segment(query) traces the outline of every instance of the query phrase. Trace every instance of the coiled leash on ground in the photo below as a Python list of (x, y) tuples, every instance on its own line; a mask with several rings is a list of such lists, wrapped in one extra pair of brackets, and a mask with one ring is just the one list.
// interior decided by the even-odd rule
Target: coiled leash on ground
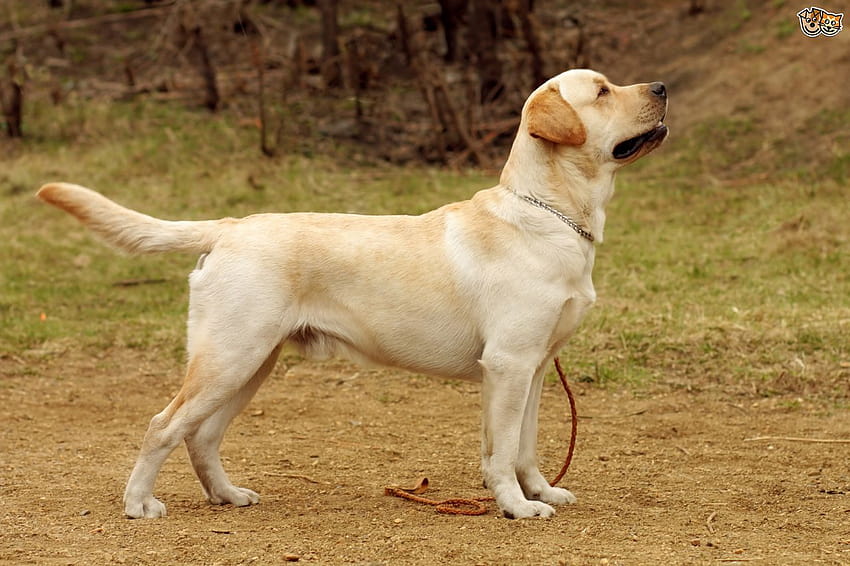
[[(484, 502), (493, 501), (494, 497), (468, 498), (452, 498), (439, 501), (420, 496), (428, 489), (429, 483), (428, 478), (423, 478), (412, 488), (384, 487), (384, 495), (394, 496), (424, 504), (434, 506), (437, 512), (446, 514), (469, 515), (482, 515), (488, 512)], [(553, 361), (560, 380), (569, 402), (571, 422), (571, 431), (569, 445), (564, 462), (559, 472), (554, 479), (550, 481), (550, 486), (555, 487), (564, 476), (571, 463), (577, 435), (577, 414), (575, 400), (557, 356)]]

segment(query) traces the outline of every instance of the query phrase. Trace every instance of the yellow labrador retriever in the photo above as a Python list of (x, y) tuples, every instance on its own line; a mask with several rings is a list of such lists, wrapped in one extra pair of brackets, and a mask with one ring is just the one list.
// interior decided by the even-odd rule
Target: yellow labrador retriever
[(596, 242), (602, 242), (606, 205), (612, 195), (616, 170), (657, 148), (665, 138), (666, 90), (661, 82), (616, 87), (601, 74), (588, 70), (569, 70), (547, 81), (532, 93), (523, 107), (519, 130), (497, 186), (478, 192), (470, 200), (451, 204), (420, 216), (373, 216), (310, 213), (266, 214), (206, 221), (163, 221), (125, 208), (86, 188), (66, 183), (46, 184), (37, 197), (74, 215), (107, 242), (131, 253), (178, 251), (202, 255), (189, 278), (188, 365), (184, 385), (169, 405), (152, 419), (124, 494), (125, 514), (132, 518), (165, 516), (165, 506), (152, 495), (158, 472), (168, 456), (183, 440), (209, 502), (245, 506), (259, 502), (256, 492), (233, 485), (222, 467), (218, 449), (228, 424), (246, 405), (273, 368), (282, 344), (294, 343), (309, 357), (343, 356), (439, 376), (483, 381), (481, 470), (505, 518), (551, 517), (554, 505), (575, 502), (572, 492), (549, 485), (538, 469), (536, 449), (538, 407), (545, 367), (577, 327), (596, 297), (591, 278)]

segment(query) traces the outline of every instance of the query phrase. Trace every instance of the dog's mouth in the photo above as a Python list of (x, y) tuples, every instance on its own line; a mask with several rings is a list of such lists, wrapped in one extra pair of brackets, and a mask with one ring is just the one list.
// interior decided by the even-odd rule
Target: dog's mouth
[(654, 128), (642, 134), (619, 143), (614, 148), (612, 153), (614, 158), (618, 160), (622, 160), (633, 156), (647, 144), (652, 144), (657, 145), (666, 137), (668, 130), (666, 126), (660, 121)]

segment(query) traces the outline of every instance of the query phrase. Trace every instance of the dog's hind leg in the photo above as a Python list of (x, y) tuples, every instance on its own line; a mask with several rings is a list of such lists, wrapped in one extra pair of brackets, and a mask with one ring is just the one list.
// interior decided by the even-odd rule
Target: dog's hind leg
[(545, 363), (536, 372), (532, 383), (524, 412), (516, 471), (517, 478), (524, 493), (527, 498), (553, 504), (576, 503), (576, 497), (566, 489), (551, 486), (539, 470), (536, 446), (538, 435), (538, 413), (546, 367)]
[(207, 498), (211, 504), (224, 504), (228, 503), (238, 506), (246, 506), (259, 503), (259, 495), (251, 490), (234, 486), (229, 479), (223, 468), (219, 452), (219, 448), (226, 430), (230, 423), (244, 408), (248, 404), (274, 367), (281, 347), (276, 347), (250, 380), (227, 402), (200, 425), (196, 431), (185, 438), (188, 454)]
[(244, 404), (244, 398), (232, 401), (243, 393), (245, 387), (256, 388), (251, 382), (268, 360), (271, 353), (278, 347), (279, 341), (258, 334), (240, 336), (241, 342), (255, 344), (250, 350), (224, 347), (220, 344), (208, 344), (193, 349), (184, 383), (180, 391), (166, 408), (152, 419), (124, 494), (125, 514), (131, 518), (154, 518), (166, 515), (165, 505), (152, 496), (155, 480), (162, 465), (171, 452), (185, 439), (196, 434), (204, 422), (227, 406), (221, 414), (227, 416), (235, 408)]

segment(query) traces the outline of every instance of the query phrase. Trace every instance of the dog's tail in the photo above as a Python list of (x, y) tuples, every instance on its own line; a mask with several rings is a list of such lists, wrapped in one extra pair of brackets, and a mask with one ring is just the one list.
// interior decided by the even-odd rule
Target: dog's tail
[(211, 251), (220, 234), (226, 220), (194, 221), (170, 221), (162, 220), (122, 207), (96, 192), (81, 186), (67, 183), (50, 183), (41, 187), (35, 196), (71, 214), (109, 244), (130, 253), (152, 253), (170, 251), (178, 251), (192, 253), (202, 253)]

